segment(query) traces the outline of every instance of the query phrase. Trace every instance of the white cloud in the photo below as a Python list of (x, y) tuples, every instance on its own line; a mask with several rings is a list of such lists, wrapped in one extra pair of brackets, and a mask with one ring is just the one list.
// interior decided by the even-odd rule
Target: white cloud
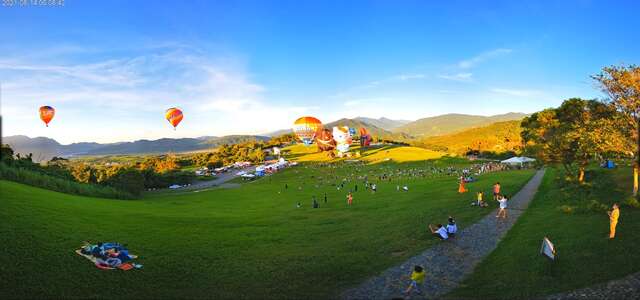
[(457, 66), (462, 69), (468, 69), (473, 67), (481, 63), (496, 57), (507, 54), (511, 53), (513, 49), (501, 48), (488, 51), (479, 54), (469, 59), (463, 60), (458, 62)]
[(405, 81), (415, 79), (421, 79), (425, 78), (425, 75), (423, 74), (400, 74), (402, 75), (397, 75), (390, 78), (388, 79), (392, 80), (396, 80)]
[[(253, 81), (243, 62), (233, 57), (210, 57), (182, 47), (175, 49), (145, 49), (146, 53), (135, 56), (81, 63), (39, 63), (37, 59), (19, 58), (7, 58), (0, 60), (0, 76), (3, 80), (3, 110), (5, 135), (23, 134), (31, 136), (48, 136), (64, 143), (83, 141), (110, 142), (145, 138), (150, 139), (168, 137), (261, 133), (288, 127), (297, 115), (318, 110), (316, 106), (303, 106), (267, 101), (263, 98), (267, 88)], [(164, 119), (164, 111), (170, 107), (181, 107), (186, 117), (175, 132)], [(38, 119), (37, 108), (44, 104), (56, 107), (56, 116), (50, 127), (46, 129)]]
[(494, 88), (493, 88), (490, 90), (495, 93), (503, 94), (511, 96), (521, 97), (525, 97), (538, 96), (543, 94), (542, 92), (537, 90), (517, 89)]
[(464, 81), (462, 82), (471, 81), (472, 79), (472, 73), (459, 73), (455, 74), (444, 74), (438, 75), (439, 78), (456, 81)]

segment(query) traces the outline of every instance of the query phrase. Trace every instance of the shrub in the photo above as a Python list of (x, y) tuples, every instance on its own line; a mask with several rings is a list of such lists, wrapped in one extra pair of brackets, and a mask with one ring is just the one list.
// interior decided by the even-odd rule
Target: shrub
[(136, 198), (130, 193), (121, 191), (112, 187), (96, 185), (97, 184), (86, 184), (80, 183), (70, 180), (52, 176), (33, 170), (21, 168), (10, 167), (0, 162), (0, 179), (8, 180), (29, 185), (65, 193), (89, 196), (97, 197), (123, 199), (129, 199)]
[(596, 200), (591, 200), (587, 206), (588, 209), (595, 212), (604, 212), (608, 211), (609, 207), (606, 205)]
[(640, 208), (640, 203), (637, 198), (633, 197), (628, 197), (624, 202), (625, 205), (635, 208)]
[(574, 207), (567, 205), (563, 205), (558, 208), (564, 213), (567, 214), (573, 214), (574, 212)]

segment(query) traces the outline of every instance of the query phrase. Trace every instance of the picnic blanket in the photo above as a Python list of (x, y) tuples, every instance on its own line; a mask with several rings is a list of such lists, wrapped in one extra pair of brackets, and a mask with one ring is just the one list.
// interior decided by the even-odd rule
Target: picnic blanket
[(89, 260), (99, 269), (108, 270), (118, 269), (128, 271), (126, 270), (137, 269), (143, 268), (141, 264), (134, 263), (131, 261), (139, 256), (130, 254), (126, 248), (117, 243), (103, 243), (93, 244), (85, 242), (79, 249), (75, 250), (75, 253)]

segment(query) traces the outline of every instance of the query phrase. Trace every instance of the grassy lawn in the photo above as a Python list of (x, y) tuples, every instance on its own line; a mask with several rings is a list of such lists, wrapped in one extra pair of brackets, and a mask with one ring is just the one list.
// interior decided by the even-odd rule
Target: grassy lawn
[[(555, 169), (548, 170), (538, 193), (528, 209), (521, 217), (495, 251), (479, 265), (473, 275), (461, 287), (448, 295), (454, 297), (485, 298), (522, 298), (544, 295), (583, 287), (621, 277), (640, 270), (640, 252), (636, 247), (640, 238), (640, 210), (625, 205), (621, 205), (621, 215), (617, 231), (617, 239), (608, 241), (608, 217), (606, 213), (589, 210), (586, 205), (593, 199), (609, 206), (615, 201), (621, 202), (630, 196), (631, 187), (630, 168), (623, 168), (613, 170), (593, 169), (588, 176), (589, 183), (583, 188), (565, 185), (562, 172)], [(549, 260), (538, 255), (542, 239), (546, 234), (555, 245), (560, 256), (551, 269)], [(574, 212), (568, 215), (559, 208), (563, 205), (572, 207)]]
[[(365, 166), (345, 163), (336, 165), (301, 165), (233, 189), (215, 189), (207, 191), (175, 194), (150, 194), (141, 200), (131, 201), (111, 200), (68, 195), (0, 180), (0, 242), (4, 247), (0, 262), (0, 298), (296, 298), (325, 298), (335, 296), (342, 290), (433, 245), (436, 241), (426, 234), (425, 227), (428, 222), (444, 222), (449, 214), (455, 215), (461, 227), (469, 226), (490, 211), (468, 206), (474, 196), (470, 193), (458, 195), (456, 178), (399, 178), (389, 182), (379, 182), (376, 195), (364, 190), (362, 181), (354, 195), (354, 207), (346, 208), (345, 201), (346, 189), (354, 187), (354, 180), (338, 191), (332, 184), (335, 180), (359, 174), (376, 178), (380, 172), (421, 167), (425, 162), (402, 163), (384, 162)], [(72, 252), (85, 241), (116, 241), (126, 244), (132, 253), (140, 255), (144, 270), (102, 271)], [(488, 194), (493, 183), (498, 180), (511, 195), (527, 182), (534, 172), (526, 170), (490, 174), (479, 177), (479, 181), (468, 185), (471, 191), (483, 190)], [(322, 208), (310, 209), (311, 195), (317, 195)], [(409, 184), (410, 192), (396, 192), (396, 184)], [(626, 233), (624, 220), (628, 217), (623, 209), (621, 235)], [(328, 205), (322, 202), (324, 192), (328, 197)], [(295, 209), (296, 201), (302, 202), (303, 208)]]

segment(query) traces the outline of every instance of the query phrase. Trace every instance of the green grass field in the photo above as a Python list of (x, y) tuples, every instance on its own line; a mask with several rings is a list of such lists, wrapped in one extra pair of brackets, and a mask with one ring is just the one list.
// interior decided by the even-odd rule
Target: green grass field
[[(244, 185), (239, 188), (172, 194), (149, 194), (144, 199), (132, 201), (100, 199), (62, 194), (7, 181), (0, 181), (0, 242), (4, 247), (0, 260), (0, 298), (325, 298), (334, 296), (343, 290), (439, 242), (426, 235), (426, 223), (445, 222), (449, 214), (456, 216), (460, 227), (468, 226), (490, 211), (469, 206), (475, 191), (483, 190), (488, 194), (493, 183), (499, 180), (508, 194), (517, 191), (534, 174), (531, 170), (486, 174), (468, 186), (472, 193), (457, 194), (457, 179), (450, 177), (428, 179), (403, 177), (387, 182), (379, 182), (376, 195), (364, 190), (362, 182), (354, 196), (354, 207), (347, 208), (345, 204), (346, 189), (355, 187), (353, 180), (340, 191), (330, 184), (343, 178), (367, 174), (373, 178), (379, 173), (423, 167), (425, 162), (402, 163), (383, 162), (364, 166), (345, 163), (336, 165), (304, 164)], [(126, 244), (132, 253), (140, 255), (144, 270), (120, 271), (102, 271), (73, 252), (84, 241), (115, 241)], [(322, 202), (319, 209), (310, 208), (312, 194)], [(396, 184), (408, 184), (410, 192), (396, 192)], [(303, 209), (294, 208), (297, 201), (303, 202)], [(443, 158), (443, 164), (459, 160)], [(328, 204), (321, 201), (326, 191)]]
[[(473, 275), (457, 290), (450, 294), (452, 298), (464, 297), (493, 299), (498, 298), (527, 298), (570, 290), (616, 279), (640, 270), (640, 252), (636, 247), (640, 238), (640, 209), (622, 205), (616, 240), (608, 240), (609, 222), (605, 212), (589, 211), (586, 207), (588, 202), (593, 199), (609, 206), (616, 201), (621, 203), (631, 195), (631, 170), (626, 168), (611, 170), (598, 169), (589, 173), (587, 186), (582, 188), (569, 187), (563, 184), (564, 179), (561, 171), (549, 168), (537, 195), (530, 206), (495, 250), (476, 269)], [(559, 259), (552, 267), (550, 261), (538, 254), (543, 236), (548, 236), (557, 248)], [(574, 208), (574, 213), (568, 214), (559, 209), (564, 205)]]

